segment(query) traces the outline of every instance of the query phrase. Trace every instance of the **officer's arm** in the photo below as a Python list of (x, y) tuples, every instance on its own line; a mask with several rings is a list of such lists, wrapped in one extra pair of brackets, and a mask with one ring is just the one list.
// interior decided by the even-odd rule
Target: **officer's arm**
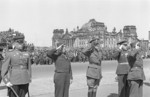
[(113, 58), (118, 59), (120, 55), (121, 51), (121, 49), (119, 49), (115, 51), (112, 56)]
[(52, 59), (55, 60), (60, 54), (61, 53), (56, 50), (57, 49), (53, 49), (49, 51), (48, 50), (47, 56)]
[(8, 75), (10, 66), (10, 57), (6, 57), (2, 65), (1, 74), (2, 78), (4, 83), (7, 84), (9, 81)]
[(136, 56), (140, 51), (140, 49), (136, 49), (129, 51), (128, 56), (132, 57), (136, 57)]
[(97, 57), (91, 56), (89, 60), (91, 63), (98, 64), (100, 63), (100, 61)]
[(30, 80), (32, 80), (32, 73), (31, 62), (31, 58), (28, 58), (28, 67)]
[(70, 64), (70, 79), (73, 80), (72, 68)]
[(83, 49), (82, 53), (86, 56), (89, 56), (91, 53), (94, 47), (93, 45), (89, 46), (87, 48)]
[(53, 50), (48, 51), (47, 56), (51, 58), (53, 55), (57, 50), (55, 49), (51, 49)]
[(1, 53), (0, 55), (0, 60), (3, 60), (4, 58)]

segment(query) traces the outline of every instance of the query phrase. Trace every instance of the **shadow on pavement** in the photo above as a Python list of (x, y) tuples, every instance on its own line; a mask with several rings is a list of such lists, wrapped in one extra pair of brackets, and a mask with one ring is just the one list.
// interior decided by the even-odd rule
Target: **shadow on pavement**
[(106, 97), (118, 97), (118, 94), (114, 93), (111, 93), (111, 94)]
[(145, 85), (150, 87), (150, 83), (148, 82), (144, 82), (144, 86)]
[(0, 86), (0, 90), (6, 89), (8, 87), (4, 86)]

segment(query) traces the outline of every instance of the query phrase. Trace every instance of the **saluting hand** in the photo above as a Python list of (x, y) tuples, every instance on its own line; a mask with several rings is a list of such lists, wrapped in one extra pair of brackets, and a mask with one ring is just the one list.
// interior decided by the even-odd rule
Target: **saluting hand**
[(9, 82), (5, 84), (7, 85), (5, 86), (9, 87), (14, 86)]
[(121, 49), (123, 48), (123, 45), (122, 45), (118, 48)]
[(63, 45), (63, 44), (59, 46), (55, 49), (57, 50), (61, 49)]
[(139, 46), (139, 42), (138, 44), (137, 42), (135, 48), (137, 49), (141, 48)]

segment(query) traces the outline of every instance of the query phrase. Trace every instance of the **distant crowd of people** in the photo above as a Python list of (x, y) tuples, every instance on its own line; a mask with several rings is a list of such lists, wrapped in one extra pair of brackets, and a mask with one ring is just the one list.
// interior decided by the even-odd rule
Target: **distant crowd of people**
[[(35, 51), (31, 53), (33, 53), (32, 56), (32, 63), (36, 65), (49, 65), (53, 64), (53, 62), (51, 58), (48, 58), (46, 54), (49, 50), (33, 50)], [(88, 59), (82, 52), (83, 48), (80, 48), (76, 49), (72, 49), (67, 52), (73, 56), (71, 60), (71, 62), (87, 62), (88, 60)], [(104, 48), (102, 49), (102, 48), (100, 49), (103, 55), (102, 58), (102, 60), (114, 60), (113, 56), (112, 58), (113, 53), (117, 50), (115, 49), (108, 49)], [(150, 56), (144, 56), (144, 51), (143, 53), (143, 57), (145, 58), (149, 58)]]

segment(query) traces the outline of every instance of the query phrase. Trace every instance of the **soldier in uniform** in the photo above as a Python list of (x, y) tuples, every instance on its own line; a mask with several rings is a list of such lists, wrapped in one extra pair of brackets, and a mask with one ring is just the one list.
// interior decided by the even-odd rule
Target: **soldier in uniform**
[(119, 47), (120, 48), (116, 51), (115, 52), (113, 55), (114, 58), (117, 59), (118, 63), (117, 69), (116, 71), (118, 83), (118, 97), (128, 97), (128, 89), (129, 91), (127, 80), (127, 75), (129, 71), (130, 67), (127, 59), (128, 51), (128, 45), (127, 41), (123, 41), (125, 40), (118, 42), (117, 44)]
[[(0, 47), (0, 82), (1, 84), (2, 76), (1, 78), (1, 73), (2, 61), (4, 59), (2, 54), (3, 52), (3, 47)], [(5, 44), (1, 43), (0, 42), (0, 46), (3, 46)]]
[(90, 46), (86, 48), (82, 51), (84, 55), (88, 57), (89, 63), (87, 70), (86, 77), (87, 77), (88, 93), (88, 97), (96, 97), (97, 89), (99, 85), (100, 81), (102, 77), (101, 71), (101, 67), (102, 53), (100, 52), (98, 47), (99, 43), (99, 39), (95, 37), (94, 36), (90, 42), (89, 41), (90, 45)]
[(131, 51), (129, 52), (128, 59), (129, 63), (131, 68), (128, 75), (128, 79), (130, 87), (130, 90), (129, 97), (143, 97), (143, 80), (145, 80), (145, 75), (143, 69), (143, 63), (142, 54), (140, 46), (140, 43), (138, 42), (135, 42), (131, 43)]
[(48, 51), (47, 56), (52, 59), (55, 64), (55, 72), (54, 76), (55, 92), (55, 97), (69, 97), (69, 87), (72, 82), (73, 77), (72, 76), (71, 62), (70, 59), (71, 59), (69, 55), (66, 52), (66, 51), (65, 47), (63, 43), (57, 43), (57, 48), (51, 49), (53, 50)]
[[(28, 88), (29, 84), (31, 81), (31, 69), (30, 58), (28, 53), (25, 53), (20, 51), (22, 48), (22, 43), (20, 43), (17, 41), (16, 40), (13, 44), (13, 48), (15, 49), (6, 53), (6, 57), (2, 66), (2, 78), (4, 82), (8, 88), (8, 96), (11, 97), (16, 97), (16, 93), (19, 97), (25, 97), (26, 93), (28, 92)], [(15, 40), (20, 39), (24, 39), (24, 37), (15, 37)]]

